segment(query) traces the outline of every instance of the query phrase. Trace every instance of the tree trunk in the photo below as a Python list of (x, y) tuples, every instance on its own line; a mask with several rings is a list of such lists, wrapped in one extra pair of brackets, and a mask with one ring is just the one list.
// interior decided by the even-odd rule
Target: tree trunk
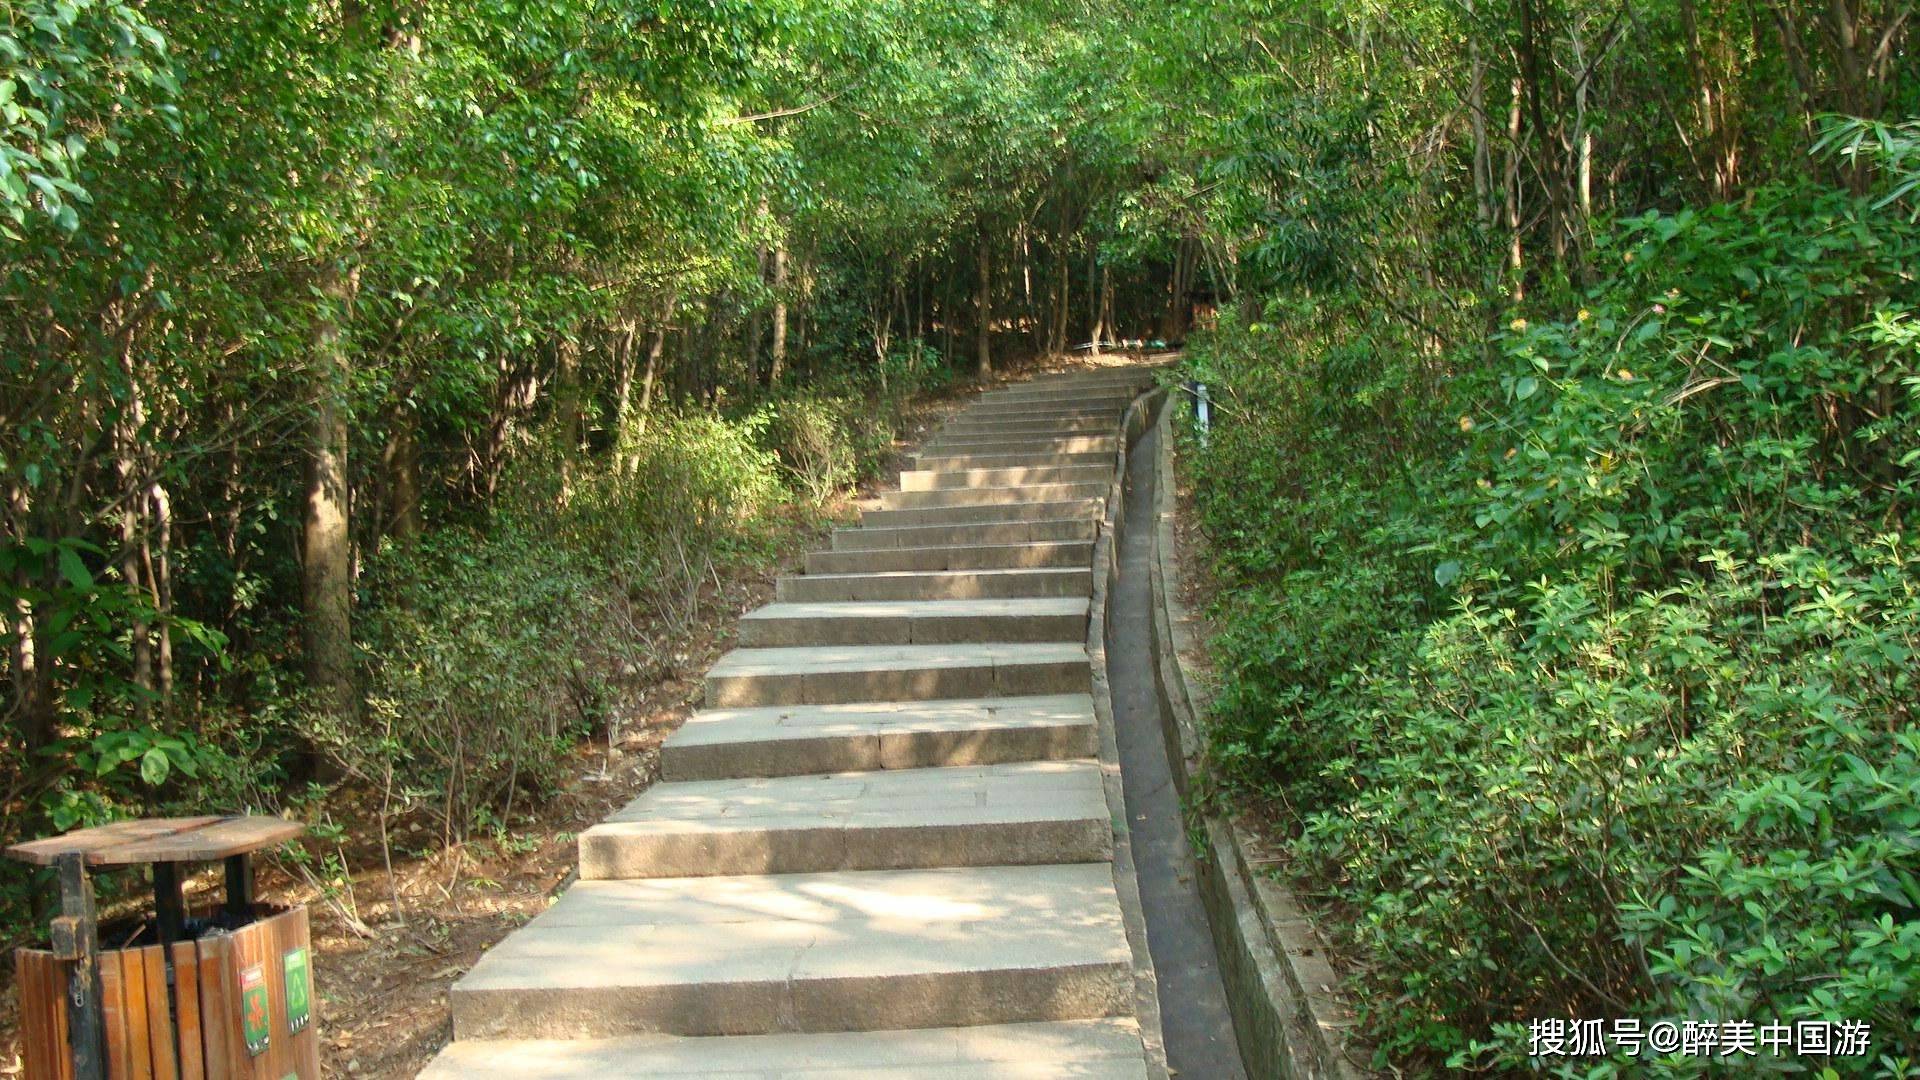
[(1506, 207), (1506, 225), (1509, 232), (1509, 246), (1507, 264), (1512, 299), (1516, 302), (1523, 300), (1525, 295), (1523, 250), (1521, 228), (1520, 177), (1520, 163), (1522, 152), (1519, 140), (1521, 127), (1522, 85), (1520, 78), (1512, 80), (1512, 98), (1508, 120), (1508, 153), (1505, 167), (1504, 188)]
[[(52, 744), (58, 734), (55, 711), (36, 645), (37, 626), (33, 606), (26, 596), (42, 585), (22, 566), (12, 570), (14, 598), (5, 616), (8, 641), (8, 681), (11, 694), (4, 716), (9, 726), (17, 733), (29, 760), (33, 760), (38, 751)], [(32, 504), (26, 487), (11, 479), (7, 486), (6, 522), (5, 535), (14, 543), (33, 533), (28, 520)]]
[(1071, 307), (1070, 280), (1071, 275), (1066, 236), (1062, 233), (1055, 247), (1055, 256), (1057, 264), (1057, 300), (1053, 314), (1053, 322), (1050, 352), (1057, 355), (1066, 353), (1068, 349), (1069, 320)]
[(772, 288), (774, 293), (772, 312), (772, 338), (768, 380), (770, 387), (777, 387), (783, 375), (787, 356), (788, 314), (787, 284), (788, 280), (788, 254), (784, 238), (774, 246), (773, 259)]
[(1187, 297), (1190, 291), (1191, 266), (1194, 258), (1192, 242), (1183, 236), (1176, 243), (1175, 252), (1169, 287), (1169, 305), (1164, 337), (1169, 344), (1184, 339), (1186, 332)]
[(156, 612), (160, 615), (155, 634), (156, 689), (163, 705), (171, 702), (174, 685), (173, 651), (169, 615), (173, 608), (172, 569), (171, 565), (172, 515), (171, 495), (164, 485), (155, 481), (148, 490), (149, 512), (152, 525), (146, 569)]
[(1102, 355), (1101, 297), (1102, 293), (1098, 269), (1097, 244), (1090, 246), (1088, 251), (1087, 290), (1089, 308), (1090, 352), (1092, 356)]
[(571, 499), (575, 460), (579, 454), (583, 430), (583, 412), (580, 345), (574, 336), (566, 334), (557, 341), (555, 349), (555, 417), (560, 457), (560, 500), (563, 505)]
[(120, 483), (121, 506), (119, 513), (120, 568), (124, 585), (130, 591), (144, 595), (131, 620), (129, 638), (132, 683), (135, 689), (134, 712), (137, 719), (146, 720), (154, 693), (153, 648), (150, 622), (145, 613), (151, 592), (145, 570), (143, 526), (144, 492), (137, 460), (145, 419), (140, 375), (135, 366), (133, 344), (130, 334), (122, 343), (120, 360), (127, 395), (112, 430), (116, 476)]
[(411, 408), (403, 404), (394, 410), (382, 456), (386, 495), (386, 535), (407, 547), (418, 539), (422, 531), (418, 474), (418, 447), (414, 429), (416, 421)]
[[(761, 362), (761, 346), (766, 337), (769, 321), (767, 309), (756, 296), (752, 300), (753, 308), (744, 330), (744, 357), (747, 369), (747, 384), (749, 394), (756, 394), (764, 383), (764, 375)], [(756, 263), (757, 281), (764, 284), (768, 279), (772, 254), (768, 246), (763, 243), (759, 248)]]
[(653, 400), (658, 373), (673, 315), (677, 306), (677, 292), (670, 291), (663, 302), (661, 312), (650, 340), (643, 372), (640, 398), (638, 406), (638, 430), (644, 432)]
[(633, 386), (635, 378), (634, 348), (638, 325), (636, 319), (627, 318), (622, 325), (619, 344), (615, 347), (617, 368), (613, 425), (616, 441), (620, 432), (624, 432), (630, 415)]
[(987, 232), (982, 228), (977, 247), (978, 291), (976, 297), (977, 338), (977, 373), (984, 378), (992, 372), (991, 319), (992, 261)]
[[(1470, 76), (1468, 100), (1473, 150), (1473, 176), (1477, 220), (1484, 226), (1491, 226), (1494, 220), (1495, 208), (1492, 195), (1492, 177), (1485, 94), (1486, 61), (1481, 51), (1477, 26), (1470, 24), (1468, 31), (1470, 42)], [(1475, 16), (1475, 5), (1469, 1), (1465, 7), (1470, 20)]]
[(347, 461), (348, 433), (345, 398), (350, 372), (342, 326), (356, 281), (340, 267), (332, 264), (323, 273), (317, 285), (322, 304), (312, 337), (313, 405), (308, 424), (306, 503), (301, 556), (303, 609), (302, 628), (306, 676), (322, 707), (339, 722), (357, 713), (358, 701), (352, 653), (351, 618), (352, 598), (349, 503)]

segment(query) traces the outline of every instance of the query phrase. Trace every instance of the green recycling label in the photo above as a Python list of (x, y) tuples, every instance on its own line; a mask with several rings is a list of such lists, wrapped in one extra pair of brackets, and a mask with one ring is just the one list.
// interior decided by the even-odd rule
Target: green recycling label
[(283, 959), (288, 1030), (292, 1033), (299, 1033), (307, 1027), (311, 1018), (311, 981), (309, 953), (305, 947), (286, 952)]
[(242, 996), (244, 1044), (250, 1055), (257, 1056), (265, 1052), (271, 1041), (269, 1018), (270, 1014), (268, 992), (261, 964), (242, 969), (240, 977)]

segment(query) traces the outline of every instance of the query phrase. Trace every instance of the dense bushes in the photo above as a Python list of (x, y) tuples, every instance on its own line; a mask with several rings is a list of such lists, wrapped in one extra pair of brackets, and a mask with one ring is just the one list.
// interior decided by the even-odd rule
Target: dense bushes
[(1516, 317), (1494, 339), (1498, 363), (1423, 349), (1324, 301), (1313, 321), (1277, 307), (1268, 326), (1227, 327), (1195, 353), (1194, 366), (1233, 395), (1208, 448), (1189, 446), (1203, 521), (1219, 555), (1224, 683), (1212, 729), (1215, 760), (1229, 778), (1272, 796), (1293, 831), (1298, 871), (1345, 914), (1327, 923), (1345, 940), (1368, 1024), (1394, 1059), (1480, 1067), (1525, 1065), (1527, 1017), (1630, 1016), (1679, 1020), (1870, 1019), (1881, 1058), (1835, 1059), (1834, 1066), (1901, 1075), (1920, 1055), (1920, 738), (1912, 713), (1920, 632), (1920, 556), (1909, 548), (1920, 447), (1920, 355), (1911, 267), (1920, 261), (1920, 230), (1901, 208), (1805, 187), (1758, 193), (1745, 204), (1622, 221), (1596, 251), (1601, 279), (1552, 322)]
[[(358, 654), (365, 709), (343, 720), (307, 705), (297, 685), (284, 685), (270, 656), (248, 658), (249, 704), (202, 716), (196, 734), (104, 737), (77, 752), (85, 770), (62, 779), (52, 795), (56, 825), (67, 828), (141, 811), (243, 806), (323, 812), (311, 804), (323, 791), (301, 783), (309, 756), (378, 801), (382, 826), (423, 823), (444, 843), (503, 830), (512, 815), (552, 793), (569, 751), (611, 722), (620, 690), (676, 673), (685, 660), (686, 636), (713, 600), (716, 582), (768, 563), (782, 535), (810, 525), (851, 478), (873, 472), (892, 443), (881, 419), (897, 412), (899, 400), (876, 395), (864, 416), (831, 400), (771, 401), (739, 419), (698, 411), (658, 411), (628, 426), (605, 461), (581, 463), (553, 454), (532, 453), (504, 476), (488, 520), (445, 524), (408, 543), (388, 542), (371, 556), (360, 580)], [(787, 465), (771, 417), (804, 416), (818, 442), (815, 476)], [(0, 892), (2, 924), (21, 927), (32, 892), (25, 874), (14, 870)]]

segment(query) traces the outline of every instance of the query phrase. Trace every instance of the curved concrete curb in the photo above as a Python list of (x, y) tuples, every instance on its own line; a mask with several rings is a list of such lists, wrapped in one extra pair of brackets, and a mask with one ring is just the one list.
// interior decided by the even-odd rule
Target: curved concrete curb
[(1096, 718), (1098, 749), (1105, 797), (1112, 823), (1113, 841), (1112, 869), (1132, 957), (1135, 980), (1135, 1010), (1148, 1065), (1156, 1080), (1169, 1078), (1154, 966), (1149, 949), (1144, 914), (1132, 851), (1106, 662), (1106, 609), (1118, 570), (1117, 539), (1125, 521), (1124, 492), (1129, 447), (1146, 427), (1164, 392), (1150, 392), (1135, 399), (1124, 414), (1122, 437), (1115, 452), (1116, 466), (1095, 542), (1093, 565), (1093, 591), (1088, 624), (1087, 647), (1092, 670), (1091, 692)]
[[(1354, 1016), (1336, 994), (1338, 979), (1306, 911), (1284, 884), (1256, 872), (1244, 828), (1229, 819), (1206, 813), (1198, 818), (1207, 849), (1197, 853), (1203, 889), (1247, 1074), (1257, 1080), (1356, 1080), (1373, 1075), (1360, 1064), (1372, 1055), (1353, 1038)], [(1192, 621), (1178, 598), (1180, 578), (1174, 550), (1173, 522), (1176, 500), (1170, 411), (1162, 408), (1156, 421), (1160, 428), (1152, 569), (1154, 666), (1170, 760), (1181, 763), (1173, 774), (1184, 803), (1191, 807), (1190, 790), (1199, 766), (1201, 747), (1195, 722), (1208, 704), (1209, 690), (1185, 673), (1180, 658), (1196, 649)], [(1129, 442), (1138, 433), (1129, 425)]]

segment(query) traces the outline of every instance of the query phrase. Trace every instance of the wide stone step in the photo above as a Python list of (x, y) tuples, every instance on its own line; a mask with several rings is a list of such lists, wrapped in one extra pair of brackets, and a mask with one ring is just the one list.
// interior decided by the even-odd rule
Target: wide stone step
[(973, 643), (948, 645), (790, 647), (734, 649), (715, 664), (706, 677), (706, 702), (713, 707), (833, 703), (867, 701), (905, 701), (1088, 692), (1092, 676), (1084, 646), (1077, 643)]
[(1112, 1019), (829, 1034), (789, 1034), (699, 1038), (647, 1035), (571, 1040), (488, 1040), (450, 1044), (420, 1075), (420, 1080), (607, 1080), (619, 1077), (643, 1077), (655, 1080), (971, 1080), (1147, 1080), (1138, 1025), (1126, 1018)]
[(1026, 452), (973, 454), (962, 452), (925, 451), (912, 455), (918, 470), (935, 472), (968, 471), (975, 469), (989, 469), (1102, 465), (1110, 469), (1115, 461), (1114, 453), (1098, 451), (1059, 453), (1042, 450)]
[(1098, 524), (1091, 516), (1076, 514), (1070, 517), (1050, 519), (879, 527), (835, 530), (831, 540), (833, 551), (841, 552), (982, 544), (992, 545), (1093, 540)]
[(812, 552), (806, 556), (805, 570), (808, 575), (886, 572), (1090, 566), (1092, 559), (1092, 541), (1048, 541), (1010, 544), (947, 545), (910, 548), (881, 548), (862, 550)]
[(923, 454), (950, 453), (1073, 453), (1102, 452), (1110, 455), (1117, 451), (1118, 441), (1114, 435), (1080, 435), (1070, 434), (1026, 436), (976, 435), (964, 434), (942, 436), (929, 443)]
[(950, 421), (940, 429), (940, 435), (979, 434), (1097, 434), (1110, 433), (1118, 427), (1115, 417), (1069, 418), (1015, 418), (1009, 419), (960, 417)]
[(883, 492), (878, 500), (881, 507), (891, 509), (923, 508), (988, 505), (1025, 502), (1057, 502), (1077, 499), (1105, 497), (1111, 485), (1107, 481), (1096, 482), (1023, 484), (1001, 487), (956, 487), (919, 490), (898, 490)]
[(1067, 387), (1050, 387), (992, 391), (983, 394), (974, 402), (975, 407), (988, 407), (1005, 405), (1109, 405), (1122, 408), (1140, 393), (1136, 387), (1120, 384), (1082, 389)]
[(669, 781), (993, 764), (1003, 762), (1057, 760), (1090, 757), (1096, 753), (1093, 705), (1087, 694), (932, 701), (915, 703), (887, 702), (703, 710), (695, 713), (663, 744), (660, 772)]
[(660, 783), (578, 838), (582, 879), (614, 879), (1095, 862), (1111, 858), (1111, 832), (1098, 762), (1079, 760)]
[(1083, 1019), (1130, 1014), (1133, 990), (1132, 963), (1108, 863), (579, 882), (540, 916), (490, 950), (451, 990), (455, 1038), (592, 1038), (644, 1033), (702, 1036), (919, 1028)]
[(1114, 467), (1109, 463), (1065, 466), (1047, 466), (964, 469), (943, 471), (927, 470), (902, 471), (899, 487), (904, 491), (924, 491), (969, 488), (991, 489), (1044, 484), (1110, 484)]
[(1022, 597), (1084, 597), (1091, 594), (1091, 567), (1065, 567), (946, 571), (910, 571), (852, 574), (786, 576), (777, 580), (776, 599), (796, 602), (989, 600)]
[(1085, 639), (1090, 601), (1078, 597), (840, 602), (777, 602), (748, 613), (739, 623), (739, 644), (748, 647), (861, 644), (945, 644), (971, 642), (1079, 641)]
[(1066, 391), (1091, 392), (1098, 390), (1111, 391), (1132, 391), (1152, 383), (1154, 377), (1152, 372), (1132, 371), (1107, 375), (1092, 375), (1077, 373), (1041, 377), (1003, 385), (983, 392), (981, 398)]
[(1087, 498), (1069, 501), (1000, 503), (974, 506), (862, 510), (862, 527), (877, 528), (896, 528), (919, 526), (961, 525), (1021, 521), (1046, 521), (1077, 517), (1095, 518), (1099, 515), (1102, 499)]
[(1124, 413), (1124, 403), (1116, 400), (1111, 402), (1040, 404), (1036, 405), (1008, 404), (976, 405), (953, 413), (948, 421), (996, 420), (1005, 421), (1098, 419), (1116, 427)]

